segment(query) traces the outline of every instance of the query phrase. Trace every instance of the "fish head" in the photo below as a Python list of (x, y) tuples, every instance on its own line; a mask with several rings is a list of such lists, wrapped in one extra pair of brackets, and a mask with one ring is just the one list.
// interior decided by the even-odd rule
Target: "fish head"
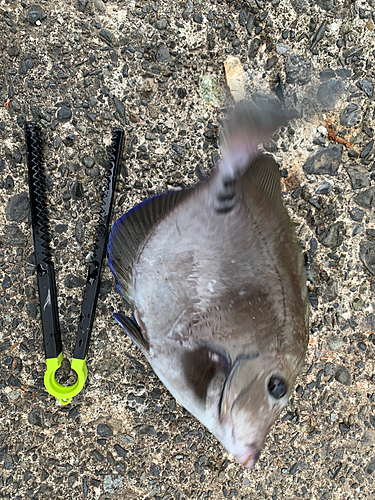
[(222, 393), (219, 410), (219, 419), (224, 433), (225, 447), (246, 467), (252, 468), (258, 459), (266, 438), (272, 425), (288, 402), (299, 368), (296, 370), (290, 358), (284, 356), (260, 355), (255, 357), (249, 356), (241, 356), (237, 358), (226, 380)]
[[(200, 418), (206, 426), (235, 458), (247, 468), (253, 468), (259, 457), (270, 429), (287, 403), (293, 388), (295, 380), (303, 363), (303, 357), (298, 357), (293, 354), (241, 354), (231, 363), (228, 356), (216, 351), (211, 351), (211, 355), (206, 353), (207, 359), (206, 369), (211, 371), (205, 394), (205, 415)], [(199, 380), (203, 387), (205, 383), (205, 375)]]

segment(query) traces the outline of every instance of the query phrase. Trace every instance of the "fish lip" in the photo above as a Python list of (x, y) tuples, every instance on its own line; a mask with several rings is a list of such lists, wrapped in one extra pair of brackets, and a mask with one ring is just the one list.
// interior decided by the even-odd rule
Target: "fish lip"
[(235, 454), (234, 457), (245, 467), (251, 469), (253, 469), (259, 457), (260, 453), (260, 451), (253, 445), (249, 445), (244, 453), (240, 454)]

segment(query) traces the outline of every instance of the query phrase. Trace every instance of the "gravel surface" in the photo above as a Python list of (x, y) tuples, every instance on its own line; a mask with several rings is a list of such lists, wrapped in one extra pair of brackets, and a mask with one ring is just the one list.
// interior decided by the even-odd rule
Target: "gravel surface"
[[(223, 499), (373, 499), (375, 495), (375, 280), (374, 43), (375, 0), (248, 0), (141, 1), (67, 0), (61, 2), (0, 0), (0, 195), (2, 204), (0, 238), (0, 498), (13, 499)], [(264, 146), (280, 164), (286, 205), (295, 222), (306, 262), (311, 306), (311, 339), (305, 364), (289, 403), (269, 435), (260, 460), (252, 472), (239, 465), (198, 422), (176, 403), (111, 317), (123, 305), (109, 270), (105, 268), (88, 360), (89, 376), (85, 389), (67, 406), (60, 406), (43, 388), (44, 361), (33, 251), (23, 130), (25, 120), (38, 120), (45, 134), (51, 222), (62, 334), (67, 358), (73, 350), (87, 268), (93, 247), (106, 153), (113, 126), (123, 126), (126, 136), (115, 203), (114, 219), (147, 197), (170, 186), (192, 184), (206, 177), (218, 158), (219, 123), (234, 103), (225, 82), (224, 63), (229, 55), (237, 56), (243, 65), (247, 92), (264, 91), (298, 104), (315, 96), (321, 110), (293, 120)], [(325, 115), (331, 119), (337, 135), (353, 144), (351, 148), (328, 142)], [(68, 361), (61, 367), (60, 380), (71, 381)]]

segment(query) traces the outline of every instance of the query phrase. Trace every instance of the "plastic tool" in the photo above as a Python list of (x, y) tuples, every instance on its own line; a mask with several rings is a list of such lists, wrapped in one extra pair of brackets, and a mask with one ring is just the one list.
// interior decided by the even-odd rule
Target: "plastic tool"
[(25, 126), (26, 153), (28, 172), (32, 222), (41, 318), (47, 369), (44, 376), (44, 384), (47, 391), (52, 395), (59, 399), (61, 404), (67, 404), (83, 389), (87, 376), (86, 358), (90, 340), (100, 286), (100, 275), (105, 253), (116, 180), (119, 168), (119, 162), (123, 140), (123, 130), (116, 128), (113, 131), (112, 143), (108, 150), (109, 155), (103, 192), (103, 198), (92, 262), (89, 268), (71, 367), (77, 373), (77, 382), (72, 386), (64, 386), (56, 381), (55, 374), (62, 361), (62, 346), (58, 312), (56, 284), (50, 244), (51, 239), (48, 218), (48, 208), (46, 190), (46, 180), (43, 163), (43, 140), (40, 126), (33, 122), (27, 122)]

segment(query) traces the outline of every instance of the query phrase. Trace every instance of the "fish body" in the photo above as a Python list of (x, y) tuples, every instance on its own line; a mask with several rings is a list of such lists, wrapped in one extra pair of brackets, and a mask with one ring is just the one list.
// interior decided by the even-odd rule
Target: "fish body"
[(115, 222), (111, 232), (108, 248), (110, 267), (115, 276), (118, 288), (133, 311), (133, 320), (120, 313), (113, 315), (142, 351), (158, 376), (179, 403), (203, 423), (234, 456), (247, 467), (254, 467), (271, 426), (286, 404), (304, 360), (308, 338), (308, 303), (301, 257), (290, 220), (282, 203), (279, 168), (271, 157), (257, 155), (257, 145), (268, 137), (286, 118), (263, 104), (257, 107), (242, 104), (224, 129), (221, 151), (222, 160), (206, 182), (190, 189), (168, 192), (141, 203)]

